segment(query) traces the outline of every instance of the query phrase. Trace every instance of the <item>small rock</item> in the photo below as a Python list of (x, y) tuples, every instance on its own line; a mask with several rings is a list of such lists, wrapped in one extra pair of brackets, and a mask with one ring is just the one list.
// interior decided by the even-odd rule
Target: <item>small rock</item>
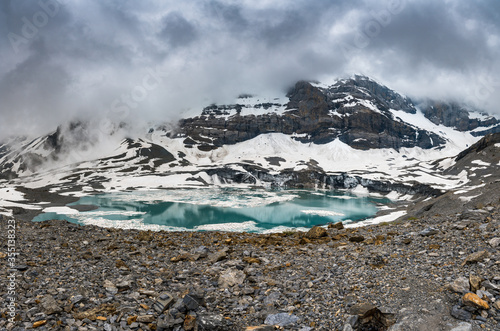
[(364, 236), (358, 235), (360, 236), (354, 236), (349, 238), (349, 241), (354, 242), (358, 242), (356, 243), (363, 242), (365, 240)]
[(336, 223), (332, 223), (328, 224), (328, 228), (331, 229), (337, 229), (339, 230), (344, 229), (343, 223), (342, 222), (338, 222)]
[(362, 316), (366, 314), (368, 312), (376, 308), (377, 307), (372, 304), (368, 303), (361, 303), (353, 306), (349, 309), (349, 313), (352, 315), (357, 315)]
[(357, 326), (359, 320), (359, 316), (357, 315), (350, 315), (352, 316), (348, 316), (346, 320), (346, 324), (348, 324), (352, 326), (353, 328)]
[(327, 236), (327, 232), (325, 228), (319, 226), (315, 226), (309, 230), (306, 234), (306, 238), (311, 239), (319, 239), (319, 238)]
[(483, 280), (482, 278), (471, 274), (469, 277), (470, 287), (472, 292), (476, 292), (480, 287), (480, 285)]
[(284, 313), (279, 313), (277, 314), (271, 314), (267, 316), (264, 322), (264, 324), (269, 325), (277, 325), (281, 327), (287, 326), (296, 323), (300, 319), (296, 316), (292, 314)]
[(422, 236), (431, 236), (439, 233), (439, 231), (437, 229), (430, 227), (425, 229), (419, 233)]
[(114, 285), (119, 289), (122, 290), (130, 289), (130, 288), (132, 285), (132, 281), (128, 279), (122, 279), (121, 281)]
[(470, 288), (468, 279), (464, 277), (459, 277), (453, 282), (448, 285), (449, 289), (455, 292), (464, 294), (468, 292), (469, 292)]
[(207, 257), (210, 251), (206, 246), (201, 246), (196, 249), (195, 249), (194, 253), (198, 255), (202, 258), (203, 258)]
[(220, 274), (218, 281), (219, 286), (226, 288), (229, 287), (242, 284), (246, 277), (245, 273), (242, 271), (235, 269), (228, 269)]
[(118, 289), (114, 284), (114, 283), (109, 280), (105, 280), (103, 286), (106, 290), (108, 292), (112, 294), (114, 294), (118, 293)]
[(122, 260), (121, 259), (117, 259), (115, 263), (116, 268), (120, 268), (129, 269), (129, 268), (126, 263)]
[(248, 263), (249, 264), (254, 264), (252, 263), (259, 264), (261, 263), (261, 260), (257, 258), (251, 257), (244, 257), (243, 260), (244, 261)]
[(468, 306), (481, 309), (489, 309), (489, 307), (488, 303), (477, 296), (476, 294), (472, 293), (466, 293), (462, 299), (463, 303)]
[(195, 316), (191, 314), (186, 315), (183, 325), (184, 326), (184, 330), (189, 331), (193, 330), (195, 328), (196, 324), (196, 316)]
[(482, 299), (488, 302), (492, 302), (495, 301), (495, 298), (492, 294), (485, 290), (477, 290), (476, 293), (477, 296)]
[(157, 328), (161, 330), (170, 330), (174, 328), (174, 326), (183, 324), (185, 319), (181, 318), (175, 318), (175, 319), (169, 314), (165, 314), (167, 315), (162, 315), (162, 317), (157, 319)]
[(77, 295), (72, 297), (71, 296), (71, 300), (70, 298), (72, 304), (76, 304), (83, 301), (85, 298), (81, 295)]
[(484, 250), (482, 251), (476, 252), (467, 256), (462, 265), (476, 263), (481, 261), (488, 256), (488, 252)]
[(200, 305), (204, 305), (206, 303), (205, 302), (202, 295), (196, 294), (192, 292), (186, 294), (183, 299), (183, 302), (187, 309), (192, 311), (197, 310)]
[(62, 308), (58, 305), (56, 301), (52, 295), (45, 295), (41, 300), (42, 311), (47, 315), (49, 315), (57, 313), (62, 312)]
[(141, 315), (136, 318), (136, 322), (143, 323), (151, 323), (155, 320), (154, 315)]
[(273, 326), (267, 325), (263, 325), (259, 326), (250, 326), (245, 328), (245, 331), (273, 331), (275, 330)]
[(212, 263), (214, 263), (226, 259), (227, 255), (227, 249), (223, 249), (209, 255), (208, 256), (208, 261)]
[(138, 316), (136, 315), (132, 316), (129, 316), (127, 319), (127, 324), (130, 325), (135, 322), (136, 322)]
[(47, 320), (40, 320), (42, 321), (38, 321), (34, 323), (33, 324), (32, 328), (36, 328), (44, 325), (47, 323)]
[(184, 253), (170, 259), (171, 263), (172, 262), (187, 261), (192, 259), (192, 255), (188, 253)]
[(174, 299), (172, 295), (169, 293), (165, 292), (161, 294), (153, 304), (152, 306), (154, 310), (161, 314), (166, 309), (173, 303)]
[(500, 300), (498, 300), (496, 301), (491, 305), (497, 310), (500, 310)]
[(500, 288), (496, 285), (487, 280), (483, 281), (481, 284), (482, 288), (483, 287), (487, 290), (500, 291)]
[(14, 269), (15, 269), (19, 271), (25, 271), (29, 268), (28, 267), (27, 265), (17, 265), (11, 268)]
[(6, 254), (2, 252), (0, 252), (0, 259), (5, 259), (3, 258), (7, 257), (7, 254)]
[(458, 305), (456, 305), (452, 307), (451, 314), (454, 318), (465, 321), (467, 321), (471, 320), (472, 316), (473, 315), (469, 312), (460, 308)]
[(308, 239), (304, 237), (300, 239), (299, 242), (300, 245), (304, 245), (312, 242)]
[(225, 330), (225, 324), (224, 319), (222, 315), (214, 314), (199, 314), (197, 318), (199, 328), (198, 329), (199, 331), (218, 330)]
[(500, 238), (496, 237), (498, 238), (494, 238), (490, 240), (488, 241), (490, 242), (488, 242), (491, 247), (495, 248), (499, 246), (500, 246)]
[(472, 331), (472, 324), (465, 322), (461, 322), (458, 326), (450, 330), (451, 331)]

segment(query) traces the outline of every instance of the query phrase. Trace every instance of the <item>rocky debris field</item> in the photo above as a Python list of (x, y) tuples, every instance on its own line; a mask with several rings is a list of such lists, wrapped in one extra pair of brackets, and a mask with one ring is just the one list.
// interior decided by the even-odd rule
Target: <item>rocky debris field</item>
[[(19, 254), (14, 261), (8, 259), (8, 240), (2, 240), (0, 245), (0, 330), (303, 330), (455, 330), (500, 330), (500, 210), (498, 205), (486, 205), (451, 216), (435, 216), (367, 227), (346, 229), (340, 224), (331, 224), (327, 228), (315, 227), (306, 233), (292, 232), (265, 235), (240, 233), (202, 232), (146, 232), (75, 225), (64, 221), (32, 222), (16, 220), (15, 247)], [(2, 234), (6, 236), (8, 219), (1, 219)], [(10, 304), (15, 291), (14, 305)]]

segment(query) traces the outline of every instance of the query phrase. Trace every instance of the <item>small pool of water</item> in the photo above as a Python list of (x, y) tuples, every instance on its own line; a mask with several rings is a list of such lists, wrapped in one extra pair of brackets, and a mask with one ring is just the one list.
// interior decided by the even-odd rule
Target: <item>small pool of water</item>
[[(278, 232), (293, 228), (309, 228), (313, 226), (348, 220), (357, 221), (373, 216), (378, 210), (376, 204), (383, 204), (390, 201), (386, 199), (367, 196), (358, 196), (336, 191), (289, 190), (272, 191), (229, 188), (207, 188), (205, 189), (187, 189), (144, 191), (113, 193), (83, 197), (78, 201), (63, 208), (50, 209), (34, 218), (33, 221), (41, 221), (53, 219), (64, 219), (74, 223), (99, 225), (104, 227), (131, 228), (146, 230), (191, 231), (206, 231), (210, 230), (223, 231), (268, 232)], [(93, 205), (98, 208), (91, 211), (79, 212), (74, 209), (70, 209), (72, 205)]]

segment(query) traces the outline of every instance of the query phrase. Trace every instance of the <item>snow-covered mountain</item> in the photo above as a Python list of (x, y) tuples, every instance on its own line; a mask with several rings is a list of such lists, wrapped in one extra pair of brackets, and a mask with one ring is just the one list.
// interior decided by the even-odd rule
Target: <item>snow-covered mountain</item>
[(232, 185), (297, 187), (346, 188), (363, 187), (372, 191), (387, 192), (437, 194), (441, 191), (458, 188), (470, 182), (468, 171), (447, 171), (456, 164), (455, 156), (479, 140), (482, 134), (500, 131), (500, 122), (493, 117), (461, 105), (430, 100), (418, 103), (366, 77), (354, 76), (329, 86), (303, 81), (297, 83), (287, 94), (270, 98), (242, 95), (229, 105), (211, 105), (202, 110), (199, 116), (182, 120), (177, 124), (154, 124), (138, 133), (133, 133), (126, 124), (117, 124), (113, 130), (104, 132), (95, 123), (78, 122), (59, 127), (56, 132), (31, 140), (15, 139), (0, 145), (0, 185), (17, 185), (34, 188), (46, 187), (53, 192), (70, 194), (143, 188), (191, 187), (213, 185)]

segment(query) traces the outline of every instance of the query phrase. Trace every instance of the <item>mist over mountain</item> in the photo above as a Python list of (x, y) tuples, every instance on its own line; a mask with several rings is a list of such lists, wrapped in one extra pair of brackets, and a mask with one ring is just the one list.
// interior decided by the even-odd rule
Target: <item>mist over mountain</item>
[(74, 120), (96, 120), (103, 126), (110, 122), (144, 123), (178, 119), (197, 115), (201, 109), (212, 103), (225, 104), (241, 93), (250, 93), (270, 97), (291, 88), (297, 80), (315, 80), (326, 82), (355, 73), (367, 75), (413, 99), (428, 99), (462, 102), (498, 115), (500, 69), (498, 55), (500, 47), (498, 11), (500, 6), (497, 1), (484, 1), (472, 4), (466, 1), (322, 1), (211, 1), (205, 2), (145, 1), (137, 2), (109, 1), (69, 1), (43, 0), (38, 2), (10, 0), (0, 3), (0, 118), (0, 139), (14, 135), (36, 136), (54, 131), (58, 125)]

